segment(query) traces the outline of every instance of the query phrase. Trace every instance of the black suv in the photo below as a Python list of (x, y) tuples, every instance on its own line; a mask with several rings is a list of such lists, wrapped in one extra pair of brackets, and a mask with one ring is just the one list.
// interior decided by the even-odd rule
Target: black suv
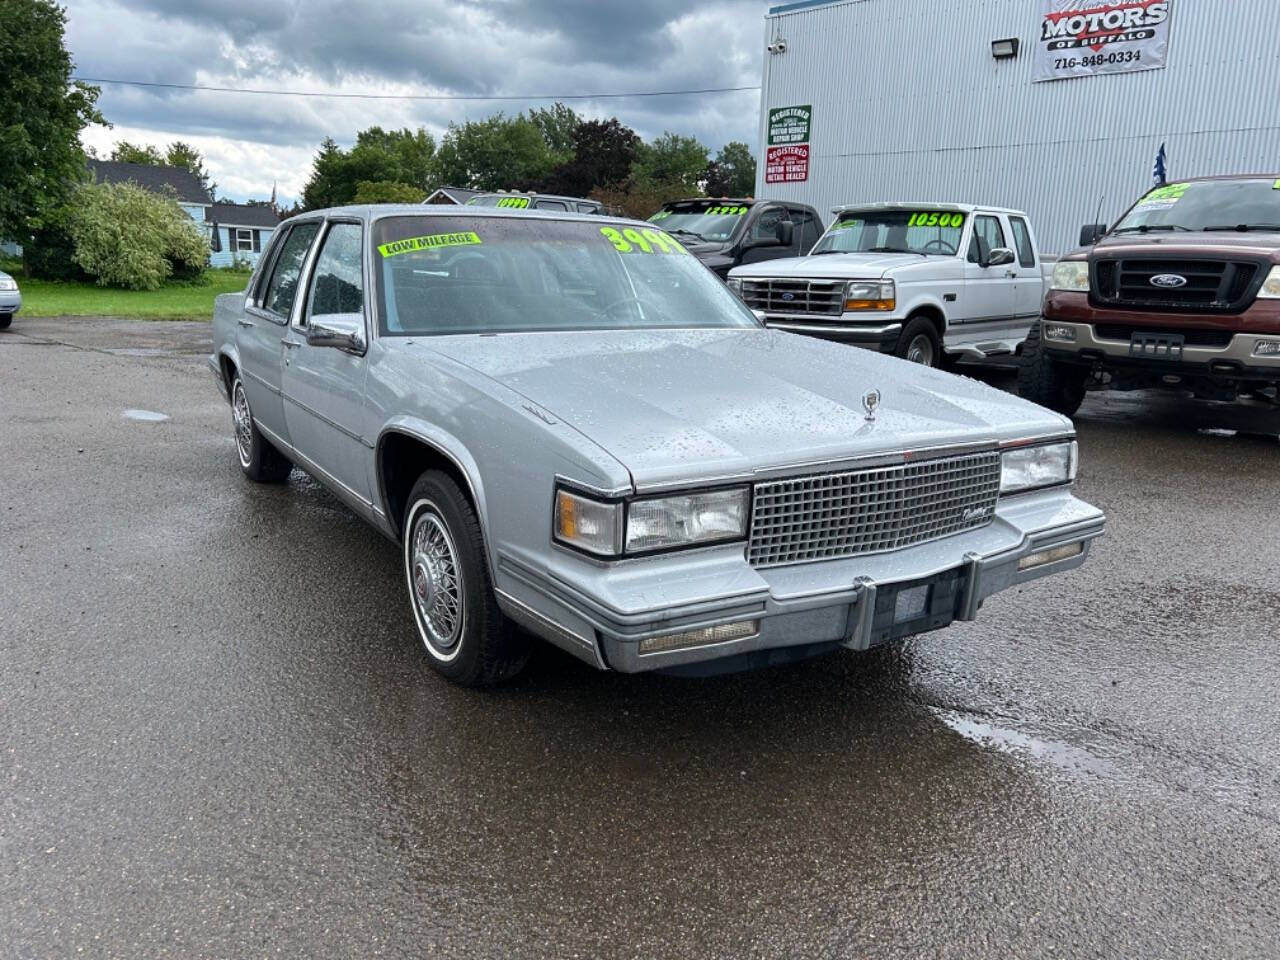
[(669, 202), (649, 220), (679, 238), (688, 250), (724, 280), (735, 266), (775, 259), (802, 256), (815, 244), (825, 229), (820, 216), (812, 207), (796, 203), (766, 200), (693, 198)]

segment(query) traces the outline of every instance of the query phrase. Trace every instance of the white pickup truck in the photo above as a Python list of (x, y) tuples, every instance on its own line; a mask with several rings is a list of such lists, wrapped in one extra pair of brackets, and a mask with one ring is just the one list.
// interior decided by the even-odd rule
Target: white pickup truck
[(933, 367), (961, 359), (981, 360), (1018, 353), (1031, 326), (1039, 317), (1045, 286), (1045, 273), (1029, 218), (1020, 211), (963, 204), (882, 203), (836, 207), (834, 222), (806, 256), (737, 267), (730, 272), (728, 284), (771, 327), (872, 348)]

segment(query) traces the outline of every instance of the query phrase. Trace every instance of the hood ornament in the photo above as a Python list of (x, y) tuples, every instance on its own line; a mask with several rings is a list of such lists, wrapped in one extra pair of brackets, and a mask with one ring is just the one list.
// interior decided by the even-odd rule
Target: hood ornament
[(872, 390), (865, 395), (862, 400), (863, 406), (867, 414), (866, 419), (869, 422), (875, 422), (876, 416), (876, 412), (880, 405), (882, 398), (881, 393), (877, 390)]

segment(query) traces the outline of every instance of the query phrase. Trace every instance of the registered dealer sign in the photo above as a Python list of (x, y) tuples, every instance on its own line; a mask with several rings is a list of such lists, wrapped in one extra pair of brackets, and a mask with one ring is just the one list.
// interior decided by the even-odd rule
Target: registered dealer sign
[(772, 184), (804, 182), (808, 180), (813, 111), (811, 105), (800, 105), (770, 109), (768, 120), (768, 146), (766, 160), (765, 183)]
[(1167, 61), (1172, 0), (1040, 0), (1042, 4), (1034, 67), (1034, 81), (1039, 82), (1110, 73), (1124, 73), (1165, 68)]

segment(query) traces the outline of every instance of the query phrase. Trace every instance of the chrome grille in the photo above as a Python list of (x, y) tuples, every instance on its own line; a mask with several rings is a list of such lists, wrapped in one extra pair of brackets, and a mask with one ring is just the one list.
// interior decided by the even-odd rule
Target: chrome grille
[(845, 282), (770, 279), (764, 280), (744, 280), (742, 282), (742, 298), (750, 308), (772, 313), (830, 316), (839, 316), (843, 313)]
[(754, 566), (763, 567), (797, 564), (889, 551), (985, 526), (992, 521), (1000, 487), (1002, 457), (997, 450), (917, 462), (756, 484), (747, 560)]

